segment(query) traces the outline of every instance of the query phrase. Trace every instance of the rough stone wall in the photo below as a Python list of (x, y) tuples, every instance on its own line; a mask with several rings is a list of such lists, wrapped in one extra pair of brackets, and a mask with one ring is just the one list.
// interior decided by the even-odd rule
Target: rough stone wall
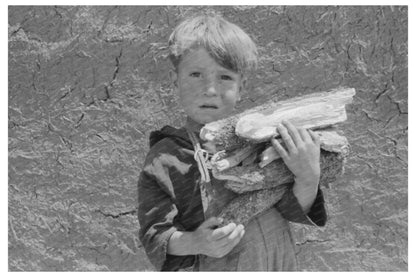
[[(168, 80), (167, 39), (174, 26), (184, 17), (196, 11), (201, 7), (98, 7), (77, 6), (51, 7), (9, 6), (9, 121), (9, 182), (8, 186), (9, 216), (8, 220), (9, 271), (55, 270), (74, 271), (104, 270), (143, 271), (153, 270), (138, 239), (136, 182), (148, 147), (147, 140), (150, 131), (168, 124), (180, 126), (184, 118)], [(358, 90), (354, 103), (348, 107), (349, 120), (341, 126), (353, 147), (345, 169), (345, 175), (328, 189), (324, 189), (330, 219), (326, 227), (320, 228), (293, 225), (300, 269), (314, 271), (407, 271), (407, 247), (408, 93), (407, 55), (408, 51), (408, 7), (320, 7), (245, 6), (241, 7), (202, 7), (218, 12), (247, 31), (258, 44), (261, 56), (259, 71), (251, 79), (245, 99), (239, 106), (239, 110), (259, 104), (272, 97), (286, 98), (342, 86), (352, 87)]]

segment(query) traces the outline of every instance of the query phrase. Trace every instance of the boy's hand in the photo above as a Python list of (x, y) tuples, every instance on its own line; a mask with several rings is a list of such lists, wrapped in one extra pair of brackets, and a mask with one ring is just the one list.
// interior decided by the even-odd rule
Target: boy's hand
[(287, 166), (295, 176), (295, 184), (293, 188), (293, 191), (299, 202), (305, 211), (308, 211), (312, 204), (316, 196), (320, 177), (320, 166), (319, 162), (320, 156), (320, 141), (318, 136), (313, 131), (309, 130), (307, 131), (303, 128), (298, 129), (289, 122), (283, 120), (283, 124), (279, 125), (277, 129), (281, 136), (286, 147), (286, 149), (275, 139), (271, 140), (272, 144), (276, 150), (281, 156)]
[(230, 223), (226, 226), (219, 228), (215, 228), (223, 222), (219, 218), (211, 217), (202, 223), (193, 233), (194, 238), (193, 240), (196, 244), (195, 246), (199, 254), (203, 254), (212, 257), (216, 258), (220, 258), (224, 256), (230, 252), (239, 242), (244, 235), (245, 231), (244, 226), (240, 224), (238, 226), (234, 223)]

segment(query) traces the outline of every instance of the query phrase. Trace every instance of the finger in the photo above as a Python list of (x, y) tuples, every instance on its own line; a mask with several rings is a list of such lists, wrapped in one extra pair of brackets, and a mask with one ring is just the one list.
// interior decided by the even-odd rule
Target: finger
[(211, 217), (205, 221), (200, 225), (200, 228), (211, 229), (212, 229), (218, 226), (222, 223), (223, 219), (215, 217)]
[(282, 122), (287, 129), (293, 140), (296, 146), (300, 145), (302, 142), (303, 144), (302, 139), (297, 128), (291, 123), (289, 121), (283, 120)]
[[(240, 242), (243, 237), (245, 233), (245, 229), (243, 227), (240, 232), (236, 233), (236, 234), (233, 238), (231, 242), (230, 248), (232, 249)], [(234, 234), (233, 232), (232, 236)]]
[(236, 224), (234, 223), (229, 223), (229, 224), (223, 227), (215, 229), (212, 234), (212, 239), (214, 240), (218, 240), (223, 238), (227, 236), (233, 232), (236, 228)]
[(301, 135), (303, 141), (306, 142), (312, 142), (312, 138), (308, 131), (304, 128), (299, 128), (298, 131), (299, 129), (300, 137)]
[(245, 232), (244, 226), (240, 224), (235, 228), (231, 234), (226, 237), (224, 237), (217, 241), (219, 247), (230, 250), (240, 241), (243, 236), (244, 236)]
[(277, 130), (281, 136), (283, 141), (285, 144), (287, 148), (289, 153), (293, 153), (296, 148), (296, 146), (292, 139), (292, 137), (290, 136), (286, 127), (281, 124), (278, 124), (277, 129)]
[(319, 135), (318, 135), (314, 132), (312, 130), (308, 129), (308, 131), (312, 139), (315, 144), (320, 145), (321, 143)]
[(237, 239), (238, 238), (240, 238), (241, 234), (244, 230), (244, 226), (240, 224), (241, 225), (238, 225), (228, 237), (229, 240), (233, 241)]
[(271, 142), (272, 144), (275, 149), (279, 154), (282, 158), (284, 158), (288, 156), (288, 153), (287, 152), (277, 139), (273, 138), (272, 137)]

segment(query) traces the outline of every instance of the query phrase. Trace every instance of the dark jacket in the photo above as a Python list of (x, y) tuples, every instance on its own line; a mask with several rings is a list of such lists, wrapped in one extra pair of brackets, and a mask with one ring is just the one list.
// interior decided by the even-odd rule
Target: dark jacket
[[(167, 254), (167, 247), (170, 236), (176, 231), (193, 231), (204, 221), (204, 217), (199, 187), (200, 175), (198, 168), (193, 156), (194, 152), (192, 144), (184, 128), (178, 129), (166, 125), (161, 130), (152, 132), (149, 139), (150, 149), (146, 157), (143, 169), (140, 175), (138, 185), (138, 217), (140, 225), (139, 237), (150, 260), (157, 270), (169, 271), (192, 266), (197, 256), (176, 256)], [(322, 192), (319, 188), (316, 199), (309, 213), (305, 215), (292, 190), (288, 190), (283, 197), (275, 206), (285, 219), (290, 221), (307, 224), (321, 226), (325, 225), (327, 219)], [(211, 182), (224, 182), (213, 178)], [(229, 191), (229, 196), (233, 197), (233, 192)]]

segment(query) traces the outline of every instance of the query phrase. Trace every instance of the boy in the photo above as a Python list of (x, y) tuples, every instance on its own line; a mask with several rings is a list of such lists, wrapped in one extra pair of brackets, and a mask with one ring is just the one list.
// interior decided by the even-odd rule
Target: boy
[[(284, 147), (276, 140), (272, 138), (272, 143), (295, 176), (293, 188), (285, 193), (283, 197), (274, 207), (251, 220), (246, 226), (231, 223), (220, 228), (221, 218), (212, 217), (205, 220), (200, 192), (201, 173), (194, 157), (195, 139), (199, 140), (199, 130), (205, 124), (229, 116), (240, 98), (246, 82), (246, 73), (256, 67), (257, 59), (256, 46), (247, 34), (238, 27), (218, 16), (203, 16), (188, 19), (176, 27), (169, 40), (172, 62), (175, 68), (170, 74), (171, 78), (187, 116), (186, 126), (180, 129), (167, 126), (150, 134), (150, 149), (138, 182), (140, 238), (150, 260), (157, 270), (176, 270), (192, 266), (194, 270), (209, 271), (218, 270), (261, 271), (296, 270), (296, 259), (288, 221), (323, 226), (327, 220), (322, 193), (318, 186), (320, 176), (319, 159), (320, 152), (319, 140), (313, 132), (295, 128), (290, 122), (285, 122), (277, 128), (284, 142)], [(224, 188), (224, 182), (211, 177), (211, 184), (222, 190), (225, 199), (232, 199), (236, 195)], [(215, 147), (206, 147), (206, 152), (215, 153)]]

